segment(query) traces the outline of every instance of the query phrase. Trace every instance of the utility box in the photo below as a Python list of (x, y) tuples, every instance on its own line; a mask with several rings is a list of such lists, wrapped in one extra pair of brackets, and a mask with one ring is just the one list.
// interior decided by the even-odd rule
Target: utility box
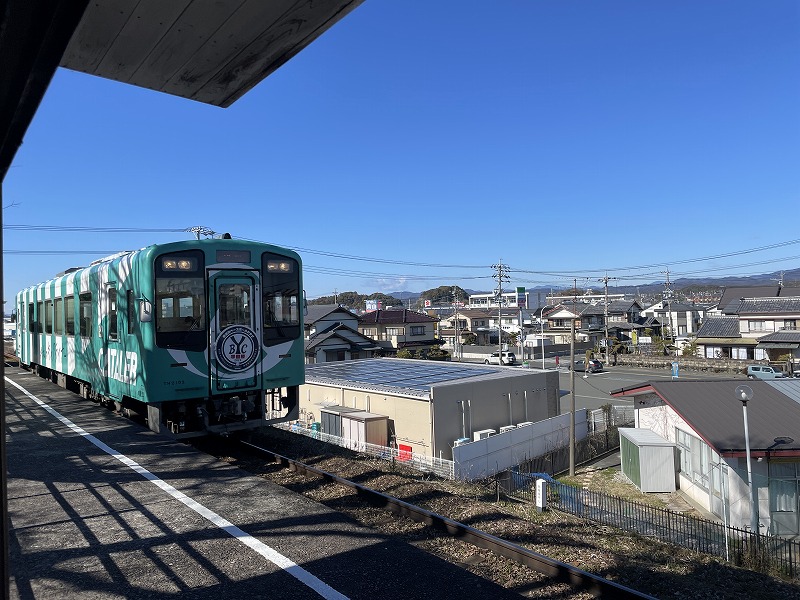
[(365, 450), (365, 443), (380, 446), (388, 446), (388, 417), (363, 411), (349, 412), (341, 414), (341, 422), (342, 436), (345, 440), (345, 447), (357, 450)]
[(515, 430), (517, 427), (514, 425), (509, 425), (511, 426), (506, 426), (500, 427), (500, 433), (505, 433), (509, 431)]
[(643, 492), (674, 492), (677, 488), (676, 445), (670, 442), (649, 429), (625, 428), (619, 428), (621, 467), (623, 474)]
[(347, 413), (360, 412), (360, 409), (353, 408), (336, 405), (320, 407), (320, 420), (322, 432), (333, 436), (342, 437), (341, 415)]
[(481, 430), (473, 432), (473, 440), (476, 441), (487, 438), (490, 436), (495, 434), (497, 432), (493, 429), (484, 429), (486, 430)]

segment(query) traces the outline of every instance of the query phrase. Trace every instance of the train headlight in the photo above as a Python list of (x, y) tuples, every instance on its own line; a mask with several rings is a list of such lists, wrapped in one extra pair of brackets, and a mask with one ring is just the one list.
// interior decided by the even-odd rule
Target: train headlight
[(294, 269), (294, 264), (290, 261), (274, 261), (267, 261), (267, 271), (270, 273), (292, 273)]
[(188, 258), (171, 258), (167, 257), (162, 259), (162, 269), (165, 271), (191, 271), (195, 270), (195, 260)]

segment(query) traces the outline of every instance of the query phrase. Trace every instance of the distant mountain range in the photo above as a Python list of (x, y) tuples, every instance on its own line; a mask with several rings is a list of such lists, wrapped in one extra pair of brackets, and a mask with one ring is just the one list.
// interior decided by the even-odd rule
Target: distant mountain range
[[(797, 295), (800, 295), (800, 268), (789, 270), (749, 276), (707, 277), (685, 278), (677, 279), (671, 282), (672, 291), (693, 290), (721, 290), (727, 287), (752, 287), (777, 285), (781, 281), (786, 288), (797, 288)], [(633, 286), (623, 286), (615, 285), (609, 287), (609, 292), (635, 295), (648, 294), (660, 294), (665, 288), (664, 282), (654, 282)], [(416, 292), (400, 291), (387, 294), (403, 301), (417, 299), (421, 294)], [(528, 292), (543, 295), (569, 288), (538, 287), (526, 288)], [(596, 292), (603, 288), (599, 281), (590, 286)], [(464, 289), (469, 294), (488, 292), (490, 290), (476, 290)]]

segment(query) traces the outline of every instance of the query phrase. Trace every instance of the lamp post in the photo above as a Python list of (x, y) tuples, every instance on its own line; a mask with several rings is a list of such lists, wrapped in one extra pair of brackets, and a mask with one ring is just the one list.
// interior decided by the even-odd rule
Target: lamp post
[(758, 506), (756, 490), (753, 484), (751, 462), (747, 409), (747, 402), (753, 398), (753, 390), (747, 385), (738, 385), (735, 390), (736, 397), (742, 402), (747, 465), (748, 481), (750, 493), (751, 509), (751, 530), (755, 533), (759, 533), (758, 520)]

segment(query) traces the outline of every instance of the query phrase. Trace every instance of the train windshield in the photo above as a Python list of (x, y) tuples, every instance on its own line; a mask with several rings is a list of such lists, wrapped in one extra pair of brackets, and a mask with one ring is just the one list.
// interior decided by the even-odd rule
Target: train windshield
[(301, 305), (299, 299), (300, 278), (298, 262), (293, 259), (270, 253), (264, 253), (262, 260), (263, 328), (264, 345), (269, 346), (300, 337), (300, 311)]
[(161, 347), (191, 350), (204, 350), (206, 343), (207, 314), (203, 254), (199, 251), (185, 251), (178, 253), (160, 256), (156, 259), (155, 270), (155, 300), (156, 344)]

